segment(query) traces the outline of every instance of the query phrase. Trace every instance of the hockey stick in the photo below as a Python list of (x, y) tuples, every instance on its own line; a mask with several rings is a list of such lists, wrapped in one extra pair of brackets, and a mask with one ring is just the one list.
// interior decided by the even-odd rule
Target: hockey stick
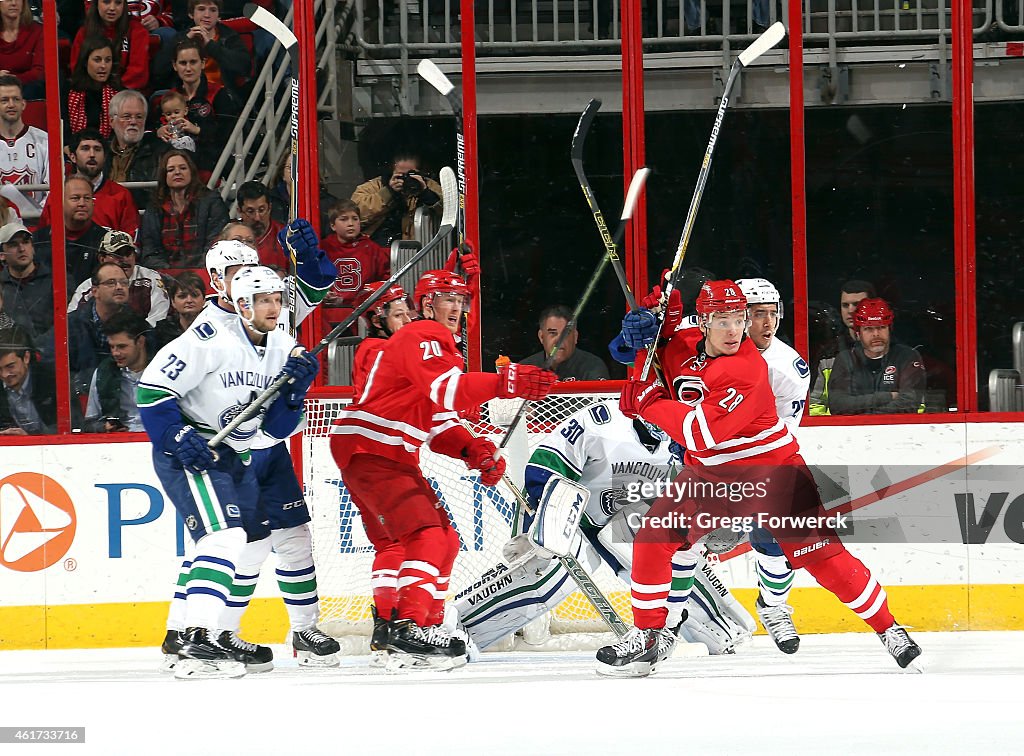
[[(443, 213), (441, 225), (434, 237), (408, 260), (372, 293), (362, 304), (357, 307), (340, 323), (321, 339), (309, 354), (315, 356), (328, 347), (330, 343), (340, 337), (364, 313), (403, 275), (414, 267), (424, 256), (438, 247), (455, 226), (457, 207), (457, 189), (454, 174), (450, 168), (444, 167), (440, 173), (443, 197)], [(255, 416), (265, 404), (277, 394), (291, 379), (286, 375), (281, 375), (261, 394), (256, 398), (207, 443), (212, 450), (240, 425)]]
[[(722, 95), (686, 218), (682, 235), (670, 271), (669, 278), (662, 295), (664, 303), (668, 301), (668, 297), (677, 282), (682, 262), (685, 256), (708, 175), (715, 147), (717, 143), (732, 87), (740, 71), (781, 41), (785, 34), (785, 28), (782, 22), (776, 22), (764, 32), (739, 55), (732, 65)], [(639, 380), (646, 381), (651, 370), (656, 352), (655, 347), (647, 350), (647, 354)], [(664, 320), (660, 318), (652, 347), (656, 345), (660, 338)]]
[[(290, 56), (291, 98), (289, 122), (291, 159), (290, 173), (291, 185), (289, 200), (289, 223), (298, 218), (298, 152), (299, 130), (299, 49), (297, 37), (284, 23), (266, 9), (254, 3), (247, 3), (243, 8), (243, 16), (273, 36)], [(297, 305), (297, 260), (295, 250), (288, 243), (289, 273), (291, 280), (288, 289), (289, 324), (288, 334), (294, 336), (296, 331)]]
[[(640, 193), (650, 172), (648, 168), (644, 167), (637, 170), (632, 179), (626, 196), (618, 227), (594, 271), (570, 319), (543, 362), (543, 369), (550, 369), (560, 348), (575, 328), (579, 317), (590, 298), (613, 254), (618, 260), (617, 247), (624, 234), (628, 222), (631, 217)], [(499, 447), (499, 451), (506, 447), (513, 433), (525, 415), (530, 401), (523, 401), (511, 422)]]

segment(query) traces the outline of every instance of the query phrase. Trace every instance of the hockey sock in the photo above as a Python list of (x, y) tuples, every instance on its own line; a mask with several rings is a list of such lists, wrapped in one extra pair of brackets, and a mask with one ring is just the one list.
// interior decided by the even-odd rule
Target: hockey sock
[(372, 566), (371, 581), (371, 587), (374, 603), (378, 616), (386, 620), (390, 619), (393, 610), (397, 608), (398, 578), (400, 567), (405, 558), (405, 548), (397, 542), (393, 542), (376, 550)]
[(679, 543), (642, 540), (638, 539), (634, 544), (633, 564), (631, 574), (631, 599), (635, 626), (640, 629), (663, 628), (666, 624), (667, 612), (667, 600), (672, 584), (672, 555), (679, 547)]
[(170, 604), (167, 622), (167, 630), (182, 632), (186, 629), (186, 592), (188, 579), (191, 571), (192, 561), (191, 557), (186, 557), (181, 565), (173, 596)]
[(682, 618), (682, 614), (688, 600), (693, 587), (695, 571), (698, 561), (697, 553), (691, 549), (677, 551), (672, 555), (671, 562), (672, 573), (671, 584), (667, 600), (667, 615), (666, 626), (672, 628), (678, 625)]
[(439, 573), (436, 583), (436, 597), (427, 618), (428, 625), (440, 624), (443, 620), (445, 599), (448, 591), (450, 576), (460, 548), (460, 538), (454, 527), (449, 526), (445, 528), (448, 545), (448, 550), (444, 561), (439, 567)]
[(446, 561), (449, 548), (448, 535), (445, 528), (438, 525), (421, 528), (403, 539), (405, 550), (405, 560), (400, 567), (398, 579), (398, 619), (412, 619), (417, 625), (426, 626), (428, 617), (438, 596), (437, 581), (440, 575), (440, 565)]
[(758, 527), (750, 533), (750, 542), (755, 555), (759, 592), (762, 603), (767, 606), (777, 606), (786, 604), (792, 586), (794, 573), (782, 549), (768, 531)]
[(830, 591), (878, 633), (886, 631), (895, 621), (888, 608), (886, 592), (860, 560), (844, 549), (833, 556), (804, 566), (820, 585)]
[(247, 542), (237, 560), (234, 579), (230, 597), (225, 608), (220, 628), (238, 632), (242, 617), (249, 604), (257, 584), (261, 567), (270, 553), (271, 545), (269, 537), (252, 542)]
[(234, 581), (236, 563), (246, 544), (246, 533), (241, 527), (231, 527), (205, 535), (196, 543), (196, 552), (186, 586), (186, 627), (200, 627), (212, 630), (221, 629), (222, 615), (228, 603)]
[(274, 550), (278, 557), (276, 573), (279, 588), (289, 617), (292, 632), (298, 632), (314, 626), (319, 618), (319, 607), (316, 576), (312, 553), (311, 534), (307, 523), (299, 526), (273, 530), (271, 536)]

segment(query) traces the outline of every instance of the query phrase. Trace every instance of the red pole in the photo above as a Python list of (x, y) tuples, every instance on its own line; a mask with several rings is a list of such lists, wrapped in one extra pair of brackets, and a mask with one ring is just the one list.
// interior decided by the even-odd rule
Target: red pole
[[(475, 20), (473, 0), (461, 0), (462, 77), (463, 117), (466, 191), (465, 204), (465, 234), (467, 242), (477, 253), (483, 265), (483, 254), (480, 248), (478, 189), (479, 191), (478, 163), (477, 98), (475, 56)], [(478, 276), (473, 293), (474, 306), (467, 317), (468, 333), (468, 371), (480, 371), (482, 363), (481, 352), (481, 314), (479, 280)]]
[(58, 74), (60, 69), (58, 44), (56, 0), (44, 0), (43, 10), (45, 77), (46, 94), (51, 106), (47, 108), (46, 119), (49, 148), (48, 153), (50, 185), (49, 204), (55, 209), (52, 216), (51, 259), (54, 293), (54, 328), (56, 387), (58, 406), (65, 411), (57, 413), (57, 433), (66, 434), (71, 432), (70, 414), (71, 398), (67, 330), (67, 282), (65, 245), (66, 235), (63, 220), (63, 127), (60, 110), (56, 105), (60, 96)]
[(973, 46), (971, 3), (961, 0), (952, 3), (953, 101), (954, 235), (956, 311), (957, 408), (961, 411), (977, 411), (978, 403), (976, 293), (974, 149), (973, 94)]
[(806, 227), (805, 155), (804, 86), (802, 48), (802, 11), (801, 0), (789, 0), (790, 108), (791, 194), (791, 209), (794, 310), (794, 347), (800, 355), (809, 358), (808, 312), (808, 277)]
[[(622, 115), (624, 151), (624, 197), (633, 175), (645, 163), (644, 90), (641, 2), (621, 2), (623, 111)], [(627, 278), (638, 299), (648, 291), (646, 220), (646, 193), (641, 193), (625, 237), (625, 253)]]

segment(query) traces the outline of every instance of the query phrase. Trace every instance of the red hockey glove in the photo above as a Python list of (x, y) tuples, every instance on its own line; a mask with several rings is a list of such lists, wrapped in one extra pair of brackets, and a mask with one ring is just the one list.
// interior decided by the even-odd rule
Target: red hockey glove
[(506, 461), (499, 456), (496, 460), (497, 449), (494, 443), (484, 437), (476, 437), (463, 449), (463, 458), (468, 468), (481, 471), (481, 481), (484, 485), (493, 486), (502, 478), (506, 468)]
[(499, 389), (498, 398), (524, 398), (530, 400), (538, 400), (547, 396), (553, 385), (559, 378), (552, 372), (538, 367), (513, 363), (498, 369), (499, 381)]
[(677, 289), (673, 289), (668, 296), (667, 303), (662, 307), (663, 290), (661, 286), (656, 286), (641, 302), (642, 307), (662, 312), (663, 320), (662, 335), (667, 336), (672, 334), (682, 321), (683, 315), (683, 307), (680, 294)]
[(445, 265), (445, 269), (452, 272), (456, 272), (456, 266), (460, 264), (467, 278), (479, 275), (480, 271), (479, 259), (468, 244), (463, 243), (458, 247), (454, 248), (447, 259)]
[(668, 392), (661, 386), (652, 381), (644, 382), (631, 378), (624, 386), (620, 398), (619, 407), (621, 412), (627, 417), (631, 418), (642, 417), (645, 410), (652, 404), (657, 401), (670, 398)]

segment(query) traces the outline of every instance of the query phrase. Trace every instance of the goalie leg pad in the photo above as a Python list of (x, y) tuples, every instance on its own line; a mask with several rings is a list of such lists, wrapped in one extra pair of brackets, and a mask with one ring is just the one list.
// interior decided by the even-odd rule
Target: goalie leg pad
[(590, 495), (589, 490), (578, 484), (558, 475), (552, 475), (545, 485), (540, 497), (534, 522), (530, 530), (530, 539), (539, 547), (559, 556), (569, 555)]
[(701, 593), (715, 614), (726, 617), (748, 633), (753, 634), (756, 630), (756, 622), (750, 613), (736, 599), (731, 593), (715, 570), (714, 566), (701, 555), (698, 560), (698, 566), (695, 575), (695, 589)]
[(704, 594), (695, 590), (687, 604), (687, 616), (679, 629), (679, 636), (691, 643), (702, 643), (707, 646), (709, 655), (732, 653), (736, 646), (750, 638), (750, 633), (706, 603)]

